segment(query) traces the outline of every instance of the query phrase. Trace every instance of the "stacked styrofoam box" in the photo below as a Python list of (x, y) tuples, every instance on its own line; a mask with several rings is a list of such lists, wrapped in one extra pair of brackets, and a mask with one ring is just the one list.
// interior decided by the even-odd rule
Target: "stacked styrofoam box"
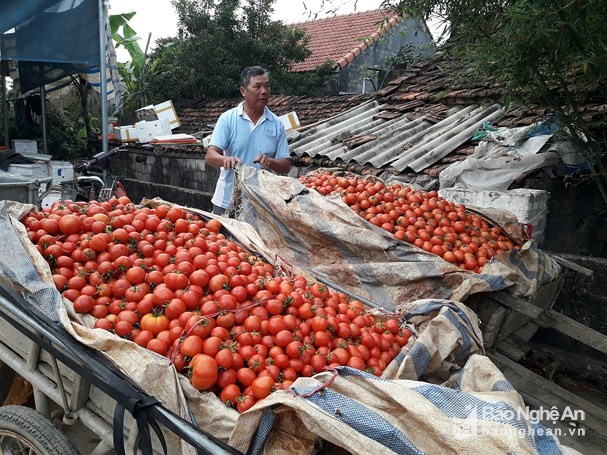
[(33, 179), (43, 179), (49, 176), (49, 172), (47, 163), (11, 163), (8, 168), (8, 172), (15, 175), (19, 175)]
[(52, 181), (52, 187), (59, 187), (63, 182), (67, 182), (73, 180), (74, 176), (74, 169), (73, 164), (65, 161), (59, 161), (51, 160), (50, 163), (53, 180)]
[(12, 149), (17, 153), (24, 154), (34, 154), (38, 153), (38, 148), (36, 140), (22, 139), (16, 139), (12, 140)]
[(520, 223), (525, 226), (530, 237), (539, 242), (543, 241), (548, 209), (547, 203), (550, 195), (547, 191), (523, 188), (504, 191), (473, 190), (458, 188), (439, 189), (439, 196), (449, 201), (482, 208), (494, 208), (508, 211), (515, 215)]

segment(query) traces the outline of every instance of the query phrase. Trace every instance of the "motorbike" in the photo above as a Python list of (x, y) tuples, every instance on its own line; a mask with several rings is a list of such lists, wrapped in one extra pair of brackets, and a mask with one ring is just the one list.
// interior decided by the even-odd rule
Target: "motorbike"
[(93, 156), (93, 158), (82, 163), (74, 166), (74, 179), (63, 183), (61, 190), (63, 199), (70, 199), (76, 201), (104, 201), (114, 197), (118, 197), (126, 195), (124, 187), (117, 177), (113, 173), (111, 167), (112, 157), (122, 150), (120, 147), (114, 147), (105, 152), (101, 152)]

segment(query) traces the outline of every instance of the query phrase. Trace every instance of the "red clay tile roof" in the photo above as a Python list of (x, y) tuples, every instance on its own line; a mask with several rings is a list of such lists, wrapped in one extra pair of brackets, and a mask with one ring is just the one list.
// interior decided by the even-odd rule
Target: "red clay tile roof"
[[(278, 95), (269, 97), (268, 107), (277, 115), (283, 115), (291, 111), (295, 111), (302, 126), (306, 126), (329, 118), (357, 106), (373, 97), (373, 94), (356, 94), (354, 95), (326, 96), (319, 97), (291, 96)], [(205, 129), (209, 125), (215, 123), (221, 113), (239, 104), (243, 98), (232, 98), (216, 100), (188, 100), (175, 104), (181, 124), (180, 131), (187, 133), (191, 133)]]
[(398, 22), (399, 17), (386, 10), (376, 10), (326, 18), (296, 24), (292, 26), (304, 30), (309, 37), (308, 47), (313, 52), (305, 61), (294, 64), (291, 70), (295, 72), (311, 71), (328, 61), (334, 62), (336, 66), (342, 68), (353, 60), (357, 56), (394, 26)]

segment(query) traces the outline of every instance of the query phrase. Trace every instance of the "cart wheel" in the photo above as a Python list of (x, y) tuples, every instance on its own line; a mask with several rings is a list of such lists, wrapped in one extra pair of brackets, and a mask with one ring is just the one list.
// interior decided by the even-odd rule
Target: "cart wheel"
[(67, 437), (49, 421), (43, 416), (33, 409), (21, 406), (2, 406), (0, 410), (0, 452), (4, 454), (71, 455), (75, 455), (80, 453)]

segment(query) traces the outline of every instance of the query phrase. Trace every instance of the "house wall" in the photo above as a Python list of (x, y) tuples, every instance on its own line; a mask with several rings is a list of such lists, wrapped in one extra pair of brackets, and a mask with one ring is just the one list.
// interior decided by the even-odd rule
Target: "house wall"
[(398, 23), (381, 38), (366, 49), (348, 65), (340, 71), (337, 87), (337, 93), (363, 93), (363, 80), (365, 76), (371, 77), (372, 83), (368, 81), (365, 84), (365, 93), (371, 93), (379, 89), (382, 80), (378, 80), (378, 72), (367, 70), (367, 68), (382, 68), (386, 59), (398, 53), (402, 46), (409, 44), (418, 50), (415, 56), (428, 56), (434, 51), (431, 34), (423, 21), (416, 21), (411, 18)]

